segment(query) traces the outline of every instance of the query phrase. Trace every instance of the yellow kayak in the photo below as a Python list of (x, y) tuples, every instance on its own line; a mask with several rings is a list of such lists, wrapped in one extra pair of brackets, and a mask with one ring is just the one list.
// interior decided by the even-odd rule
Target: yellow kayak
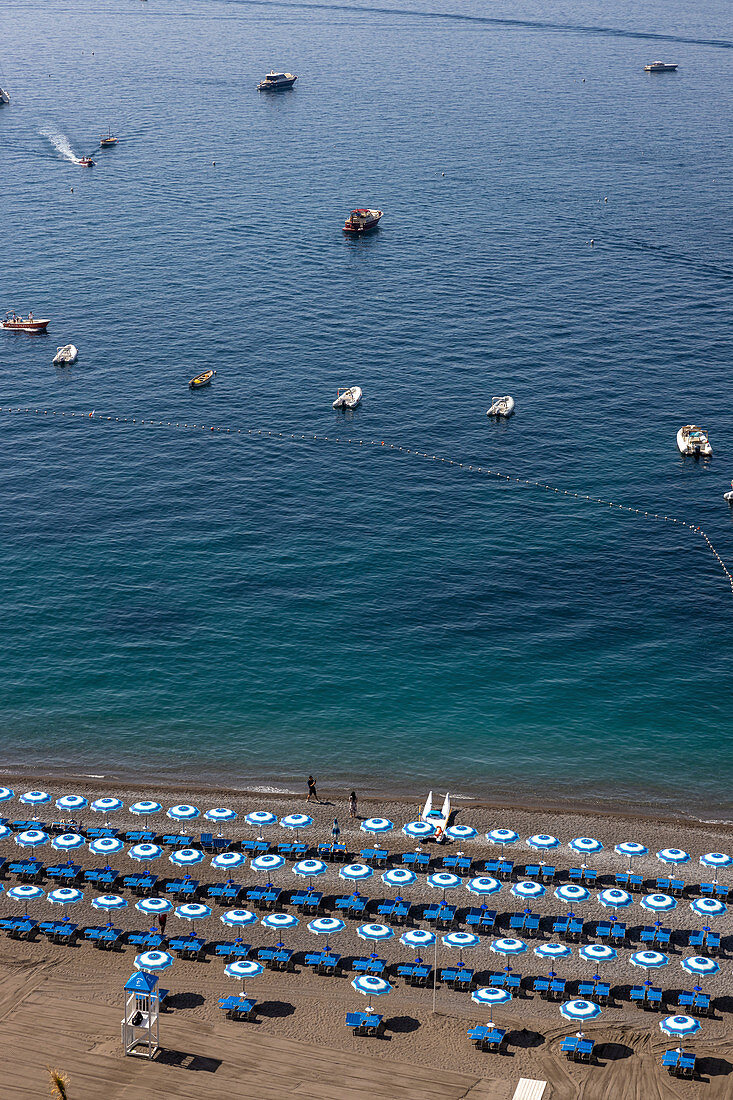
[(190, 380), (189, 384), (190, 388), (200, 388), (210, 384), (213, 377), (216, 372), (213, 370), (209, 370), (202, 373)]

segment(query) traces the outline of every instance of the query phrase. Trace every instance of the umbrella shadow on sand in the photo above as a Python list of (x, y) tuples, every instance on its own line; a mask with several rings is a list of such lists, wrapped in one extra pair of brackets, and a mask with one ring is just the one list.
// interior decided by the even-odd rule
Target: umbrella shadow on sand
[(168, 1008), (175, 1009), (185, 1009), (197, 1007), (204, 1003), (204, 997), (197, 993), (177, 993), (168, 996), (166, 1003)]
[(696, 1071), (700, 1078), (707, 1078), (727, 1076), (733, 1073), (733, 1064), (724, 1058), (709, 1056), (699, 1056), (696, 1060)]
[(260, 1016), (271, 1018), (284, 1018), (293, 1015), (295, 1011), (295, 1006), (288, 1002), (270, 1000), (272, 1001), (257, 1002), (257, 1011)]
[(407, 1034), (415, 1032), (421, 1026), (419, 1020), (406, 1015), (396, 1016), (384, 1020), (384, 1028), (397, 1034)]
[(545, 1042), (545, 1037), (539, 1033), (521, 1028), (523, 1029), (514, 1030), (507, 1032), (506, 1039), (507, 1044), (522, 1049), (532, 1049), (542, 1046)]
[(607, 1062), (614, 1062), (631, 1057), (634, 1053), (634, 1049), (624, 1043), (616, 1042), (602, 1041), (597, 1043), (594, 1049), (594, 1054), (601, 1065)]

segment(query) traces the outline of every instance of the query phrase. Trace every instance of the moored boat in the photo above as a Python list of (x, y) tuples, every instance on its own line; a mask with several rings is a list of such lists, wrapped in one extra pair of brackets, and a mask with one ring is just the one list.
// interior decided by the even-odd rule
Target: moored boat
[(677, 70), (677, 64), (666, 63), (657, 61), (648, 65), (644, 66), (644, 71), (649, 73), (668, 72), (672, 72)]
[(492, 398), (492, 403), (487, 412), (487, 416), (493, 417), (506, 418), (510, 417), (513, 413), (515, 409), (515, 402), (512, 396), (506, 395), (506, 396)]
[(731, 489), (724, 493), (724, 498), (729, 504), (733, 504), (733, 479), (731, 482)]
[(438, 841), (442, 841), (451, 815), (451, 805), (449, 793), (446, 793), (441, 810), (433, 809), (432, 801), (433, 793), (430, 791), (423, 808), (420, 819), (435, 826), (437, 831), (434, 838)]
[(257, 86), (258, 90), (262, 91), (281, 90), (293, 87), (298, 76), (290, 73), (278, 73), (271, 71)]
[(71, 344), (57, 348), (57, 352), (52, 361), (53, 365), (68, 365), (74, 363), (78, 357), (78, 351), (75, 345)]
[(10, 97), (8, 93), (0, 86), (0, 106), (10, 103)]
[(116, 145), (118, 141), (116, 137), (111, 134), (111, 128), (108, 127), (108, 136), (103, 136), (105, 135), (100, 136), (100, 146), (103, 148), (112, 147)]
[(361, 402), (362, 396), (362, 390), (357, 385), (344, 390), (339, 389), (337, 392), (337, 397), (332, 406), (335, 409), (353, 409)]
[(376, 228), (383, 215), (383, 211), (366, 208), (358, 208), (353, 210), (346, 219), (343, 229), (344, 233), (356, 235), (365, 233)]
[(211, 381), (216, 372), (213, 370), (208, 370), (196, 376), (190, 380), (189, 385), (190, 389), (195, 389), (204, 387), (210, 384)]
[(34, 319), (32, 312), (29, 312), (28, 318), (24, 318), (13, 311), (7, 313), (1, 327), (7, 330), (31, 333), (45, 333), (50, 320), (48, 319)]
[(709, 441), (707, 432), (698, 426), (692, 425), (687, 425), (680, 428), (677, 434), (677, 446), (682, 455), (692, 455), (696, 457), (709, 457), (712, 453), (712, 448)]

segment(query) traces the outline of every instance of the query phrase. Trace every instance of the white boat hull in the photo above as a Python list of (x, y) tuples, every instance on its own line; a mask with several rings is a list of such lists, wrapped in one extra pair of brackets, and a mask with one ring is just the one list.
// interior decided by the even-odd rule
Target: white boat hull
[(332, 406), (335, 409), (352, 409), (358, 406), (362, 398), (362, 391), (360, 387), (356, 386), (348, 389), (338, 395)]
[(712, 448), (706, 436), (702, 439), (689, 437), (689, 431), (685, 426), (679, 429), (676, 437), (678, 449), (682, 455), (690, 455), (702, 457), (708, 457), (712, 455)]
[(487, 416), (492, 416), (502, 418), (507, 418), (514, 414), (515, 406), (514, 398), (508, 395), (500, 398), (494, 398), (491, 405), (487, 411)]
[(63, 347), (57, 348), (57, 353), (52, 362), (55, 365), (69, 365), (75, 362), (78, 357), (78, 350), (72, 343)]

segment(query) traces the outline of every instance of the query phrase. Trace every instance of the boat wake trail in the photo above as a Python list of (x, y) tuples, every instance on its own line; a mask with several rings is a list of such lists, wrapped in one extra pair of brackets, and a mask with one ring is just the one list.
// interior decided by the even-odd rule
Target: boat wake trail
[(70, 162), (78, 165), (81, 159), (75, 155), (66, 136), (60, 132), (49, 128), (40, 131), (41, 136), (45, 137), (53, 146), (60, 155)]

